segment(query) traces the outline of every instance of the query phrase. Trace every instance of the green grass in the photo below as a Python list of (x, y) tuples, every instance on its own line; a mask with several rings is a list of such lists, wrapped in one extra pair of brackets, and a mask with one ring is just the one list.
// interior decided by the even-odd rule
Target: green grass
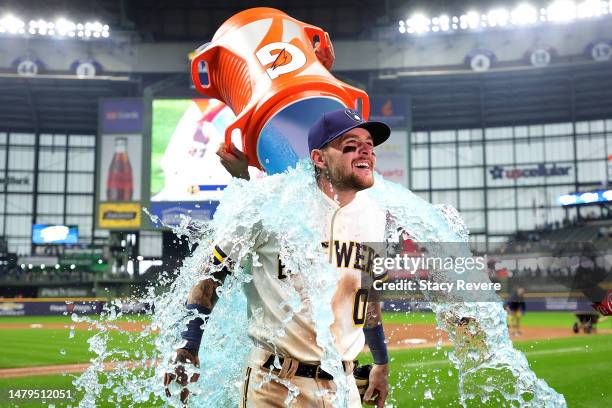
[[(575, 314), (568, 312), (527, 312), (521, 320), (521, 326), (526, 327), (559, 328), (565, 328), (570, 329), (576, 320)], [(410, 313), (398, 312), (385, 312), (382, 320), (386, 323), (411, 324), (435, 324), (435, 315), (430, 312), (414, 312)], [(598, 324), (598, 328), (612, 328), (612, 319), (608, 319)]]
[[(10, 379), (12, 378), (0, 378), (0, 406), (5, 407), (37, 407), (46, 406), (40, 400), (24, 399), (17, 402), (11, 402), (8, 397), (8, 389), (14, 389), (62, 390), (69, 390), (74, 399), (71, 406), (76, 406), (82, 398), (82, 393), (77, 393), (74, 386), (72, 384), (73, 376), (67, 375), (52, 375), (50, 376), (38, 376)], [(48, 402), (59, 406), (68, 406), (68, 401), (54, 400)]]
[[(571, 328), (576, 319), (573, 313), (569, 312), (528, 312), (522, 317), (521, 324), (525, 327)], [(383, 316), (383, 321), (387, 323), (408, 324), (435, 324), (435, 317), (433, 313), (429, 312), (413, 312), (409, 313), (399, 312), (385, 312)], [(70, 324), (71, 320), (70, 316), (29, 316), (25, 317), (20, 316), (16, 317), (0, 317), (0, 323), (27, 323), (31, 324), (38, 323), (42, 324), (47, 323), (63, 323)], [(141, 321), (145, 322), (150, 321), (150, 316), (146, 315), (123, 315), (116, 320), (121, 321)], [(597, 326), (601, 328), (612, 328), (612, 319), (608, 319)]]
[[(44, 390), (69, 390), (73, 401), (56, 399), (48, 402), (53, 404), (57, 407), (77, 406), (79, 401), (83, 398), (84, 392), (78, 391), (72, 383), (77, 375), (73, 374), (67, 374), (65, 375), (58, 375), (36, 376), (24, 378), (10, 379), (4, 379), (0, 378), (0, 407), (35, 407), (48, 406), (40, 401), (29, 400), (22, 400), (17, 403), (10, 403), (8, 397), (8, 390), (17, 388), (21, 389)], [(112, 395), (110, 390), (104, 389), (101, 397), (97, 402), (97, 407), (114, 408), (118, 406), (116, 402), (108, 402)], [(134, 407), (143, 408), (162, 407), (166, 406), (161, 402), (149, 402), (134, 405)], [(129, 402), (124, 402), (119, 406), (124, 407), (130, 407)], [(101, 378), (99, 383), (103, 383), (105, 380)]]
[[(43, 324), (48, 323), (63, 323), (69, 325), (73, 323), (71, 316), (57, 315), (59, 316), (6, 316), (0, 317), (0, 324), (9, 323)], [(144, 314), (127, 314), (118, 317), (114, 320), (118, 321), (149, 322), (151, 321), (151, 316)], [(101, 318), (97, 315), (88, 315), (87, 318), (94, 320)]]
[[(69, 337), (70, 329), (12, 329), (10, 330), (0, 330), (0, 368), (10, 368), (79, 363), (87, 362), (95, 355), (87, 350), (90, 345), (86, 342), (94, 333), (93, 331), (81, 330), (75, 330), (73, 339)], [(153, 348), (152, 344), (147, 344), (144, 340), (135, 341), (136, 333), (122, 333), (109, 331), (108, 349), (135, 350), (134, 344), (137, 344), (141, 351), (150, 352)]]
[(56, 323), (60, 323), (71, 324), (72, 321), (70, 316), (64, 316), (60, 315), (58, 316), (14, 316), (0, 317), (0, 324), (7, 323), (22, 323), (33, 324)]
[[(553, 388), (565, 396), (570, 407), (612, 406), (612, 378), (610, 374), (610, 357), (612, 353), (612, 335), (578, 336), (560, 339), (532, 341), (516, 341), (515, 346), (526, 354), (532, 369)], [(391, 398), (397, 407), (420, 406), (428, 407), (459, 406), (456, 369), (452, 368), (446, 357), (447, 349), (422, 348), (392, 351), (391, 376), (392, 393)], [(0, 368), (19, 367), (87, 362), (93, 355), (88, 351), (87, 340), (94, 332), (76, 329), (74, 338), (69, 338), (69, 329), (16, 329), (12, 330), (0, 330)], [(0, 379), (0, 406), (10, 406), (2, 397), (8, 388), (55, 389), (73, 389), (71, 376), (55, 375)], [(574, 320), (572, 313), (532, 313), (525, 315), (525, 325), (538, 325), (542, 327), (570, 327)], [(389, 313), (384, 318), (385, 322), (404, 323), (433, 323), (433, 313)], [(71, 323), (69, 317), (59, 316), (43, 317), (21, 317), (1, 318), (0, 322), (47, 323)], [(143, 343), (134, 343), (129, 335), (110, 332), (109, 347), (130, 350), (143, 347)], [(434, 400), (423, 399), (427, 390), (431, 391)], [(41, 406), (34, 403), (29, 405), (20, 401), (19, 406)], [(101, 403), (100, 406), (113, 407), (115, 403)], [(367, 362), (368, 356), (361, 356), (360, 360)], [(56, 400), (56, 406), (66, 406)], [(608, 327), (607, 322), (599, 327)], [(148, 317), (138, 316), (142, 320)], [(62, 348), (66, 353), (60, 354)]]
[[(581, 336), (544, 341), (515, 342), (516, 347), (526, 353), (530, 366), (538, 376), (546, 381), (553, 388), (564, 395), (569, 407), (583, 407), (612, 406), (612, 378), (609, 374), (610, 368), (609, 356), (612, 355), (612, 336)], [(440, 349), (424, 348), (395, 351), (391, 353), (391, 374), (390, 383), (393, 388), (391, 397), (398, 407), (420, 406), (433, 407), (460, 406), (458, 396), (458, 379), (457, 372), (446, 359), (445, 353), (447, 348)], [(433, 400), (427, 400), (423, 397), (428, 389), (432, 392)], [(368, 356), (362, 356), (366, 363)]]
[(405, 324), (435, 324), (435, 315), (430, 312), (413, 312), (409, 313), (399, 312), (384, 312), (382, 319), (384, 323)]
[[(609, 357), (612, 353), (612, 336), (582, 336), (544, 341), (515, 342), (517, 348), (525, 352), (532, 369), (553, 388), (564, 395), (569, 407), (595, 407), (612, 406), (612, 396), (609, 391), (612, 387), (612, 378), (609, 374)], [(392, 389), (390, 399), (399, 407), (421, 406), (428, 407), (459, 407), (457, 380), (457, 371), (452, 368), (445, 355), (447, 349), (423, 348), (397, 351), (391, 352), (391, 375), (390, 382)], [(18, 387), (22, 388), (69, 389), (74, 390), (71, 376), (54, 375), (12, 379), (0, 379), (0, 390)], [(429, 401), (424, 398), (426, 390), (430, 390), (434, 399)], [(114, 407), (114, 403), (99, 402), (101, 407)], [(367, 363), (367, 356), (361, 356), (362, 362)], [(61, 403), (56, 403), (57, 406), (66, 406)], [(149, 403), (142, 406), (154, 406)], [(20, 404), (19, 406), (37, 406)], [(105, 394), (104, 401), (109, 394)]]

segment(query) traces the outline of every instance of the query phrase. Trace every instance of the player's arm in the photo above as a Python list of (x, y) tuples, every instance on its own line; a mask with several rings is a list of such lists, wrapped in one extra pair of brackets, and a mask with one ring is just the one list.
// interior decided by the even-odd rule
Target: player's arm
[[(223, 285), (226, 278), (230, 273), (230, 269), (227, 263), (222, 267), (226, 257), (222, 250), (217, 246), (213, 251), (211, 262), (216, 267), (214, 272), (206, 271), (209, 277), (201, 280), (193, 286), (189, 293), (186, 306), (187, 310), (196, 310), (200, 315), (204, 315), (204, 318), (198, 316), (187, 323), (186, 330), (181, 333), (181, 337), (185, 340), (185, 345), (177, 350), (174, 362), (177, 363), (173, 373), (166, 373), (164, 377), (164, 384), (166, 388), (166, 396), (172, 396), (167, 386), (174, 380), (183, 387), (187, 386), (191, 382), (196, 382), (199, 378), (199, 374), (195, 373), (189, 378), (184, 365), (190, 364), (199, 367), (199, 360), (198, 355), (203, 332), (203, 326), (218, 300), (217, 288)], [(182, 403), (186, 402), (189, 392), (187, 388), (183, 388), (180, 396)]]
[[(227, 265), (224, 265), (217, 271), (210, 273), (210, 277), (201, 280), (193, 286), (188, 296), (186, 308), (189, 310), (197, 310), (199, 314), (207, 316), (211, 313), (218, 299), (217, 290), (224, 282), (226, 278), (230, 273)], [(182, 333), (182, 338), (187, 342), (182, 348), (190, 351), (197, 356), (203, 332), (202, 326), (205, 322), (202, 318), (198, 317), (190, 321), (187, 325), (187, 330)], [(211, 258), (211, 263), (219, 268), (227, 258), (223, 251), (217, 245), (213, 250), (213, 255)]]
[(363, 327), (366, 342), (373, 356), (374, 364), (369, 377), (369, 385), (364, 395), (364, 400), (367, 404), (376, 405), (377, 408), (383, 408), (388, 392), (389, 361), (386, 341), (382, 323), (382, 310), (380, 302), (368, 302), (366, 313), (366, 319)]

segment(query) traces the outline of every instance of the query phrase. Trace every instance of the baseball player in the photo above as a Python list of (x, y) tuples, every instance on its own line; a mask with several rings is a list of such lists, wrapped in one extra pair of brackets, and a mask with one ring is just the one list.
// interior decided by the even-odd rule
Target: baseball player
[(525, 293), (525, 289), (522, 287), (518, 287), (508, 299), (504, 305), (505, 308), (508, 313), (509, 325), (513, 331), (513, 335), (521, 335), (520, 326), (520, 321), (522, 317), (525, 313), (526, 305), (524, 297)]
[[(339, 277), (331, 306), (335, 319), (330, 329), (335, 340), (335, 346), (341, 357), (349, 390), (349, 407), (360, 407), (362, 401), (382, 408), (388, 392), (388, 355), (381, 318), (381, 308), (378, 302), (368, 303), (368, 288), (361, 288), (361, 272), (367, 271), (376, 254), (376, 249), (366, 246), (364, 242), (384, 242), (386, 214), (365, 194), (359, 192), (374, 185), (373, 170), (377, 160), (373, 148), (388, 139), (391, 131), (386, 124), (379, 122), (366, 122), (352, 109), (343, 109), (323, 115), (311, 128), (308, 135), (310, 157), (315, 168), (319, 197), (327, 215), (320, 222), (321, 249), (337, 271)], [(300, 390), (292, 403), (298, 407), (315, 407), (330, 406), (336, 387), (332, 376), (319, 367), (324, 352), (317, 344), (314, 324), (307, 307), (294, 313), (286, 324), (287, 312), (282, 306), (288, 298), (287, 290), (282, 286), (288, 282), (299, 292), (299, 280), (287, 280), (288, 275), (279, 259), (280, 242), (272, 236), (256, 242), (254, 249), (259, 258), (258, 266), (251, 267), (252, 279), (245, 287), (251, 316), (248, 332), (255, 345), (248, 357), (240, 402), (240, 407), (284, 407), (290, 387)], [(217, 301), (216, 290), (230, 272), (226, 267), (213, 275), (214, 279), (203, 279), (192, 288), (187, 301), (187, 308), (209, 315)], [(186, 344), (176, 352), (176, 362), (199, 365), (198, 353), (204, 322), (198, 317), (190, 321), (183, 335)], [(374, 362), (368, 377), (369, 383), (361, 395), (353, 375), (356, 355), (363, 349), (364, 343), (368, 343)], [(211, 260), (218, 265), (241, 261), (234, 258), (233, 243), (220, 239), (216, 243)], [(165, 374), (165, 384), (175, 381), (182, 385), (181, 400), (186, 401), (188, 394), (187, 383), (197, 381), (197, 374), (189, 378), (180, 364), (173, 373)], [(227, 157), (237, 174), (245, 174), (240, 168), (241, 157)], [(268, 327), (284, 327), (284, 336), (272, 337)], [(272, 381), (263, 381), (267, 374), (272, 374)], [(280, 370), (274, 364), (277, 357), (280, 364)]]

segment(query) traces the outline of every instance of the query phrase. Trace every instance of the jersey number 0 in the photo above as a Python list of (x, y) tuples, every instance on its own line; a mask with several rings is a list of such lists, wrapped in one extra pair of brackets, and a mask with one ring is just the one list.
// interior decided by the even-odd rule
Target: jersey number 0
[(355, 295), (353, 314), (353, 320), (355, 325), (363, 325), (365, 321), (366, 312), (368, 295), (368, 290), (362, 288), (358, 289)]

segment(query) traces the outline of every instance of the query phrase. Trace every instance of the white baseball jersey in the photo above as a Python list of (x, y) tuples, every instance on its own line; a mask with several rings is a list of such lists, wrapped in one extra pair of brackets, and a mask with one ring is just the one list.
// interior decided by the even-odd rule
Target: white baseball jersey
[[(331, 327), (337, 350), (344, 361), (354, 360), (364, 345), (363, 325), (365, 320), (367, 289), (361, 289), (361, 272), (370, 267), (377, 250), (362, 243), (380, 243), (384, 242), (386, 215), (364, 192), (358, 192), (352, 202), (342, 207), (319, 190), (321, 198), (324, 202), (326, 217), (321, 222), (322, 253), (336, 268), (338, 275), (337, 287), (331, 305), (335, 320)], [(295, 314), (285, 303), (290, 298), (286, 285), (290, 284), (299, 294), (303, 287), (299, 275), (292, 275), (284, 269), (279, 257), (280, 245), (277, 239), (270, 237), (265, 240), (259, 239), (254, 249), (259, 257), (258, 266), (253, 266), (251, 270), (254, 279), (245, 286), (249, 310), (249, 336), (261, 347), (281, 356), (292, 357), (303, 362), (317, 362), (321, 360), (323, 352), (316, 342), (316, 331), (307, 304)], [(215, 248), (215, 257), (220, 260), (232, 253), (232, 241), (220, 241)], [(289, 321), (285, 323), (290, 313), (294, 313)], [(277, 336), (281, 327), (285, 332)]]

